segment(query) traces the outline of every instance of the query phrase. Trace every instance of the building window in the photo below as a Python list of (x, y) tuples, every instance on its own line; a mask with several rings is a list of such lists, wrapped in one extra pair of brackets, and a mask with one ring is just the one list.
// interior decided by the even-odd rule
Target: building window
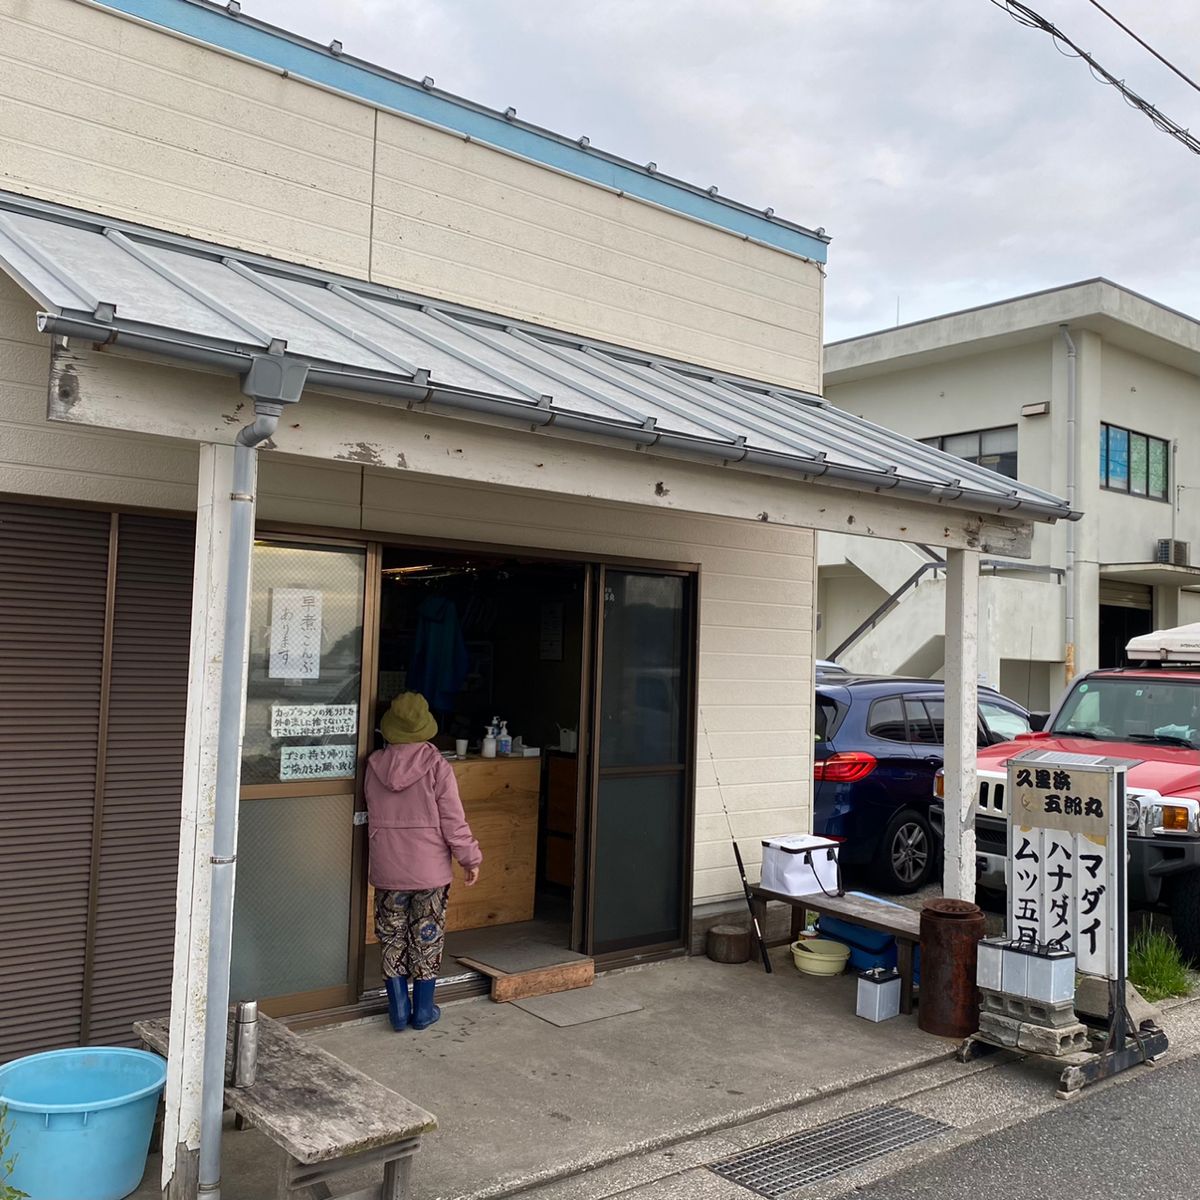
[(1100, 437), (1100, 485), (1105, 488), (1160, 500), (1168, 499), (1169, 476), (1168, 441), (1102, 422)]
[(1015, 425), (964, 433), (921, 439), (926, 444), (1012, 479), (1018, 478), (1017, 454), (1018, 444), (1018, 431)]

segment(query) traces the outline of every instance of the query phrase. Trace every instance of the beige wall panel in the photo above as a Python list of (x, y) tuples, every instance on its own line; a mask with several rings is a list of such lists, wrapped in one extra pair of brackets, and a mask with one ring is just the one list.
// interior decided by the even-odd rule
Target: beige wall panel
[(384, 113), (380, 114), (372, 278), (627, 345), (815, 390), (819, 386), (820, 272), (814, 264), (756, 245), (448, 134)]
[(0, 186), (175, 231), (362, 276), (367, 273), (374, 116), (370, 108), (208, 49), (67, 0), (17, 1), (0, 14)]

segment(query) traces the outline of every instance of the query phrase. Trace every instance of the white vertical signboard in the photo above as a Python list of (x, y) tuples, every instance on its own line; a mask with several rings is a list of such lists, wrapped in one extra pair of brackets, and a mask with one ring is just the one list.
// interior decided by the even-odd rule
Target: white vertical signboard
[(271, 596), (270, 650), (268, 676), (274, 679), (319, 679), (322, 641), (322, 593), (315, 589), (289, 588), (272, 588)]
[(1124, 811), (1125, 760), (1031, 750), (1008, 761), (1009, 860), (1008, 935), (1025, 942), (1074, 952), (1079, 971), (1113, 980), (1124, 978), (1126, 967), (1126, 859)]

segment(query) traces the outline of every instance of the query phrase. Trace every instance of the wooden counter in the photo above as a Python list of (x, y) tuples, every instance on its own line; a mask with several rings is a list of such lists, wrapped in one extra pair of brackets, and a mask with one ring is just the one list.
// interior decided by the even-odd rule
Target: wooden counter
[[(467, 819), (485, 857), (479, 882), (471, 890), (463, 887), (461, 870), (456, 863), (446, 926), (448, 932), (532, 920), (534, 913), (536, 874), (538, 810), (541, 764), (539, 758), (505, 758), (485, 759), (475, 755), (463, 760), (451, 760)], [(374, 943), (373, 889), (368, 889), (366, 941)]]

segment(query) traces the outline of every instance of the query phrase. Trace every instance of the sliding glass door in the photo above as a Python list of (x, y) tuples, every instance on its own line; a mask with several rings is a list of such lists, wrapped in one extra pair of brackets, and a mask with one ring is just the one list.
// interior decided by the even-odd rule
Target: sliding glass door
[(691, 818), (693, 714), (694, 577), (688, 574), (604, 567), (599, 573), (598, 696), (594, 717), (588, 949), (595, 954), (681, 946), (686, 931), (692, 835)]

